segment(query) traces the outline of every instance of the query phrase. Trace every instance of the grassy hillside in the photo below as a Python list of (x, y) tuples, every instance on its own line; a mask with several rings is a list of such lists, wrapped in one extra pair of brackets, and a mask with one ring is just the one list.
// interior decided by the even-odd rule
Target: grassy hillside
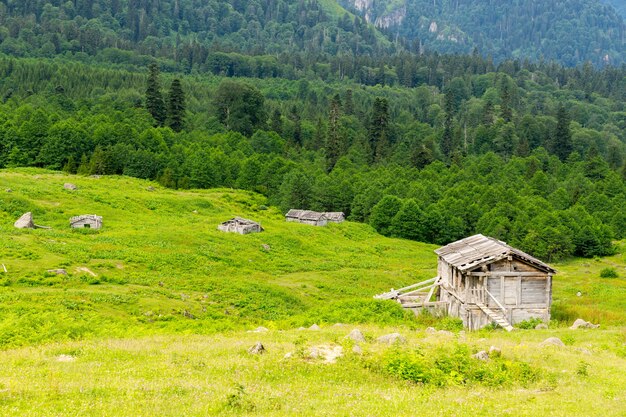
[[(522, 416), (620, 416), (626, 404), (626, 332), (617, 326), (626, 324), (623, 301), (626, 273), (623, 244), (615, 257), (556, 263), (559, 274), (554, 281), (554, 318), (562, 320), (543, 330), (458, 332), (429, 334), (426, 325), (445, 327), (447, 322), (416, 320), (393, 303), (372, 301), (372, 294), (434, 276), (436, 258), (431, 245), (380, 237), (366, 225), (348, 222), (323, 228), (288, 223), (258, 195), (234, 190), (170, 191), (148, 182), (124, 177), (77, 177), (41, 170), (0, 170), (0, 261), (9, 271), (0, 275), (0, 343), (4, 357), (0, 378), (0, 415), (85, 416), (328, 415), (455, 415), (463, 413), (480, 416), (507, 414)], [(260, 220), (266, 232), (247, 236), (218, 232), (215, 225), (236, 215)], [(68, 217), (92, 212), (105, 217), (102, 231), (69, 230)], [(342, 347), (344, 356), (332, 365), (310, 355), (312, 346)], [(33, 211), (36, 223), (53, 229), (15, 230), (11, 223), (25, 211)], [(570, 330), (564, 326), (578, 316), (603, 324), (600, 330)], [(408, 341), (394, 347), (375, 342), (376, 336), (399, 331)], [(351, 353), (354, 343), (343, 336), (358, 325), (366, 336), (359, 353)], [(483, 363), (470, 355), (494, 345), (503, 353)], [(268, 350), (263, 356), (250, 356), (245, 350), (260, 340)], [(540, 342), (553, 335), (566, 342), (564, 347), (541, 347)], [(319, 322), (322, 331), (296, 331), (296, 327)], [(618, 278), (600, 278), (601, 270), (613, 267)], [(269, 333), (246, 332), (260, 323), (270, 328)], [(45, 272), (52, 268), (65, 268), (67, 277)], [(78, 185), (77, 192), (63, 189), (66, 181)]]

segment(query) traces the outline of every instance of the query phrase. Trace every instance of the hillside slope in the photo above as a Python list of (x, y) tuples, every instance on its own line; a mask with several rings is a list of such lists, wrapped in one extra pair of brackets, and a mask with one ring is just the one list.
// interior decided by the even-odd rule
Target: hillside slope
[[(265, 206), (265, 199), (253, 193), (223, 189), (200, 191), (149, 190), (150, 182), (123, 177), (76, 177), (40, 170), (22, 169), (0, 171), (0, 263), (6, 266), (8, 273), (0, 273), (0, 347), (63, 339), (179, 332), (204, 333), (259, 324), (274, 326), (343, 322), (405, 323), (406, 317), (396, 304), (372, 301), (372, 295), (435, 276), (434, 246), (404, 240), (383, 238), (366, 225), (348, 222), (321, 228), (285, 222), (281, 213)], [(563, 272), (554, 280), (555, 319), (569, 321), (579, 315), (606, 325), (626, 323), (621, 296), (626, 286), (623, 254), (595, 261), (575, 261), (555, 266)], [(243, 236), (216, 231), (216, 225), (236, 215), (255, 219), (265, 226), (265, 233)], [(68, 220), (72, 215), (94, 213), (105, 217), (102, 231), (69, 230)], [(11, 223), (25, 211), (33, 211), (36, 223), (53, 229), (16, 230)], [(615, 267), (622, 278), (601, 280), (598, 272), (607, 266)], [(78, 191), (64, 190), (63, 183), (76, 183)], [(64, 268), (69, 275), (56, 275), (46, 270)]]
[(512, 57), (521, 58), (557, 60), (568, 66), (574, 66), (586, 60), (599, 65), (619, 65), (626, 58), (624, 38), (625, 28), (623, 20), (612, 7), (603, 4), (598, 0), (571, 0), (559, 2), (537, 2), (529, 0), (510, 2), (476, 0), (461, 2), (418, 0), (388, 0), (375, 2), (371, 0), (340, 0), (341, 4), (359, 13), (369, 21), (391, 33), (417, 42), (429, 49), (452, 53), (469, 53), (475, 48), (484, 55), (491, 55), (497, 61)]

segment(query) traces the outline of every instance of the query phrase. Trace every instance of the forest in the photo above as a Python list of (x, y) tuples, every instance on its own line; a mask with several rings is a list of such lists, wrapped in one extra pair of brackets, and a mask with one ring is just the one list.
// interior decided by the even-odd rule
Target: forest
[(281, 209), (298, 208), (345, 212), (351, 220), (369, 223), (382, 234), (441, 244), (478, 232), (492, 235), (548, 260), (574, 255), (593, 256), (612, 253), (612, 239), (626, 238), (626, 105), (626, 66), (596, 66), (589, 61), (571, 67), (547, 60), (515, 59), (495, 60), (476, 51), (466, 55), (432, 53), (406, 40), (391, 40), (362, 18), (348, 13), (333, 1), (276, 1), (264, 2), (218, 1), (80, 0), (72, 1), (0, 1), (0, 163), (0, 167), (34, 166), (87, 175), (124, 175), (155, 180), (170, 189), (230, 187), (260, 192)]

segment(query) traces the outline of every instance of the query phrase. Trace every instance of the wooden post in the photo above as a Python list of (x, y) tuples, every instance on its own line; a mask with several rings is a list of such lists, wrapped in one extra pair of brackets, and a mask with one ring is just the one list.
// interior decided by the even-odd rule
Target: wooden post
[(6, 266), (3, 264), (2, 265), (3, 269), (5, 274), (8, 273)]

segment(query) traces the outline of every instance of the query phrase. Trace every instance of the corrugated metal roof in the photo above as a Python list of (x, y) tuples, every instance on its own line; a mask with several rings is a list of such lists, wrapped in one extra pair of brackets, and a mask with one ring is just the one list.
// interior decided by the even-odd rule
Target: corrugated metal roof
[(479, 266), (497, 261), (508, 256), (514, 256), (539, 268), (553, 273), (556, 272), (552, 267), (524, 252), (496, 239), (478, 234), (452, 243), (436, 250), (435, 253), (441, 257), (448, 263), (462, 271), (465, 271)]

